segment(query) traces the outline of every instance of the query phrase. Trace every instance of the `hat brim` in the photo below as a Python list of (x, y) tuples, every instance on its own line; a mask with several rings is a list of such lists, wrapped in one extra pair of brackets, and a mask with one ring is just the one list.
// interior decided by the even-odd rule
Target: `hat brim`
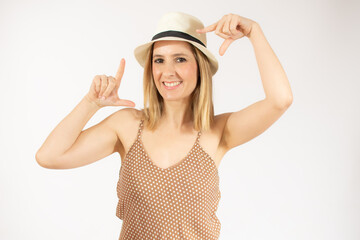
[(136, 59), (142, 67), (145, 67), (145, 63), (148, 51), (150, 50), (150, 48), (154, 42), (165, 40), (169, 40), (184, 41), (188, 42), (196, 47), (206, 55), (209, 60), (212, 74), (213, 75), (217, 72), (218, 68), (218, 62), (213, 54), (205, 47), (198, 43), (186, 39), (175, 37), (165, 37), (163, 38), (157, 39), (141, 45), (135, 48), (134, 53)]

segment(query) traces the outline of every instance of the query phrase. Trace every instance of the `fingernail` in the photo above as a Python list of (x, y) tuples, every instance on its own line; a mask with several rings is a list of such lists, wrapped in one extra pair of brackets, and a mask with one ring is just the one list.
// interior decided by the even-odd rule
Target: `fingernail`
[(105, 100), (105, 96), (101, 96), (101, 100)]

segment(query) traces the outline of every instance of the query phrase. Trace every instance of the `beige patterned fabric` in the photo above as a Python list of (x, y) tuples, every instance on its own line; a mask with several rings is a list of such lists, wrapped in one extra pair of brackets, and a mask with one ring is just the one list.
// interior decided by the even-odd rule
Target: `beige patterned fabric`
[(119, 240), (158, 240), (162, 239), (171, 240), (185, 239), (190, 240), (215, 240), (219, 239), (221, 225), (216, 215), (220, 198), (218, 170), (213, 160), (202, 148), (199, 144), (201, 134), (199, 130), (195, 143), (187, 156), (177, 163), (165, 169), (155, 165), (146, 152), (141, 141), (141, 134), (143, 127), (143, 118), (139, 125), (137, 138), (129, 150), (121, 166), (117, 186), (117, 194), (119, 199), (116, 210), (116, 214), (123, 222)]

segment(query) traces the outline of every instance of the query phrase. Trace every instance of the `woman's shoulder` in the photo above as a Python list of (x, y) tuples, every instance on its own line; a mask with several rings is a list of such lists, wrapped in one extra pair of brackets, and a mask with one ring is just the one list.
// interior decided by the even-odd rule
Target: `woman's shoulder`
[(143, 116), (143, 112), (142, 111), (135, 108), (133, 108), (127, 107), (129, 108), (124, 108), (117, 111), (116, 113), (120, 116), (126, 118), (126, 120), (131, 121), (137, 120), (139, 121), (141, 120)]
[(133, 128), (133, 126), (138, 125), (138, 124), (142, 118), (143, 114), (142, 111), (134, 108), (124, 108), (115, 112), (109, 116), (111, 119), (110, 123), (112, 128), (117, 130), (120, 131), (125, 131)]
[(220, 113), (222, 114), (215, 115), (214, 118), (214, 123), (215, 129), (220, 129), (221, 129), (221, 131), (226, 123), (227, 119), (230, 115), (230, 113)]

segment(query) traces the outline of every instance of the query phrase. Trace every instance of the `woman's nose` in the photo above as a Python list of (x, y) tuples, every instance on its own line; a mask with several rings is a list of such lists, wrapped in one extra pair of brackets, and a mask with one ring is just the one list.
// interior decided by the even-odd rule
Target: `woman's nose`
[(167, 63), (164, 65), (163, 74), (165, 74), (165, 76), (171, 76), (175, 75), (176, 70), (175, 69), (174, 64), (170, 63)]

